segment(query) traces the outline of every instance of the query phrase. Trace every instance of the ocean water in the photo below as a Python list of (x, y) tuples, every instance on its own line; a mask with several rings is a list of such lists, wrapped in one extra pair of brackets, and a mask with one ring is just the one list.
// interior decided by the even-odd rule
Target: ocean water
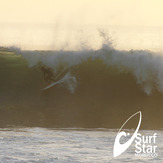
[(138, 157), (134, 155), (134, 145), (131, 145), (123, 154), (118, 157), (114, 158), (113, 155), (113, 147), (116, 134), (118, 130), (108, 129), (103, 129), (69, 128), (50, 128), (52, 129), (44, 128), (20, 128), (17, 127), (13, 128), (0, 128), (0, 162), (13, 163), (33, 162), (46, 163), (84, 163), (82, 162), (89, 163), (93, 162), (98, 163), (118, 162), (116, 163), (125, 162), (143, 162), (141, 163), (149, 162), (153, 163), (154, 162), (159, 163), (163, 162), (163, 154), (162, 156), (163, 148), (163, 130), (141, 130), (140, 133), (144, 134), (151, 135), (156, 132), (158, 135), (156, 143), (158, 146), (157, 152), (159, 157)]
[[(111, 41), (105, 34), (100, 32), (104, 39), (102, 44), (99, 49), (82, 48), (77, 50), (58, 50), (54, 51), (50, 50), (23, 50), (17, 47), (0, 47), (0, 128), (0, 162), (163, 162), (163, 142), (162, 121), (163, 112), (162, 108), (163, 104), (163, 54), (146, 50), (121, 50), (114, 48)], [(113, 147), (115, 138), (118, 130), (129, 117), (140, 110), (143, 116), (140, 131), (146, 135), (158, 134), (157, 143), (159, 156), (155, 158), (134, 157), (134, 144), (123, 154), (117, 158), (113, 158)], [(128, 129), (136, 129), (137, 119), (133, 119), (125, 127)]]
[[(0, 126), (3, 127), (13, 126), (50, 127), (64, 127), (113, 128), (119, 128), (128, 117), (138, 111), (142, 111), (143, 119), (142, 129), (158, 129), (162, 128), (163, 102), (163, 54), (145, 50), (133, 50), (127, 51), (115, 49), (107, 38), (99, 50), (60, 51), (26, 51), (15, 47), (1, 48), (0, 55), (0, 73), (1, 77), (0, 84), (0, 99), (1, 103)], [(134, 122), (130, 124), (129, 128), (133, 128)]]

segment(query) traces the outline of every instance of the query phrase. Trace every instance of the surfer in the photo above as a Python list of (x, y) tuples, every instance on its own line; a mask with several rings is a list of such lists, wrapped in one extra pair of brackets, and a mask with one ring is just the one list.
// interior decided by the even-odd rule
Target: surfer
[(42, 66), (41, 69), (44, 75), (44, 77), (45, 81), (49, 83), (53, 81), (54, 81), (53, 76), (53, 74), (50, 68), (46, 68)]

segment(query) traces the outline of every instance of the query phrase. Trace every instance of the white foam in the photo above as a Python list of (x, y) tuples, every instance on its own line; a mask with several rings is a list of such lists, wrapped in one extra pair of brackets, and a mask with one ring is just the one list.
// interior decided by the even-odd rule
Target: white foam
[[(124, 71), (128, 73), (132, 73), (136, 79), (138, 84), (142, 86), (144, 91), (147, 95), (151, 94), (154, 87), (157, 87), (158, 91), (163, 92), (163, 56), (158, 53), (154, 53), (150, 51), (142, 50), (137, 50), (123, 51), (114, 49), (108, 38), (103, 36), (104, 40), (100, 50), (86, 50), (86, 49), (78, 51), (55, 51), (51, 52), (31, 51), (22, 51), (18, 49), (14, 51), (21, 53), (22, 56), (27, 60), (30, 68), (37, 65), (37, 64), (41, 63), (53, 69), (56, 74), (58, 68), (62, 66), (63, 68), (67, 69), (74, 66), (78, 65), (85, 61), (89, 59), (95, 60), (96, 59), (101, 59), (108, 67), (113, 66), (117, 67), (120, 71)], [(66, 76), (64, 77), (69, 80), (64, 80), (67, 84), (69, 89), (74, 92), (76, 85), (76, 80), (75, 76), (68, 78)]]

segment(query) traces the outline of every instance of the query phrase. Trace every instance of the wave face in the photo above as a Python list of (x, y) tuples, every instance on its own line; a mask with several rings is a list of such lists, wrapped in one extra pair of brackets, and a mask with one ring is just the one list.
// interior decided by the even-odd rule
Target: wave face
[[(110, 44), (103, 44), (102, 48), (98, 50), (63, 51), (23, 51), (15, 47), (11, 47), (7, 49), (1, 48), (0, 57), (0, 70), (1, 74), (0, 87), (1, 110), (0, 119), (1, 126), (12, 125), (38, 126), (49, 127), (100, 127), (119, 128), (128, 117), (137, 111), (141, 110), (144, 116), (143, 118), (144, 122), (142, 127), (147, 129), (156, 128), (161, 128), (162, 117), (163, 113), (162, 109), (163, 87), (163, 56), (149, 51), (136, 50), (126, 51), (115, 50)], [(46, 72), (42, 71), (42, 67), (48, 68), (49, 72), (53, 73), (53, 79), (49, 83), (45, 81)], [(55, 82), (51, 88), (47, 86)]]

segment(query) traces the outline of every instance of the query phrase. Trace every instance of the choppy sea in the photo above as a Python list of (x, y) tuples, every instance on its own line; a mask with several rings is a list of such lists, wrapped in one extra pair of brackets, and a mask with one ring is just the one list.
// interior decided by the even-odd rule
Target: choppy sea
[(135, 156), (135, 147), (133, 143), (124, 153), (114, 159), (113, 154), (113, 147), (117, 131), (116, 129), (94, 129), (72, 128), (56, 128), (52, 129), (46, 128), (0, 128), (0, 162), (5, 163), (23, 163), (27, 162), (34, 163), (80, 163), (92, 163), (125, 162), (136, 162), (134, 163), (143, 162), (156, 162), (160, 163), (163, 162), (163, 130), (141, 130), (140, 133), (147, 135), (151, 135), (156, 132), (158, 136), (156, 141), (158, 157), (139, 157)]

